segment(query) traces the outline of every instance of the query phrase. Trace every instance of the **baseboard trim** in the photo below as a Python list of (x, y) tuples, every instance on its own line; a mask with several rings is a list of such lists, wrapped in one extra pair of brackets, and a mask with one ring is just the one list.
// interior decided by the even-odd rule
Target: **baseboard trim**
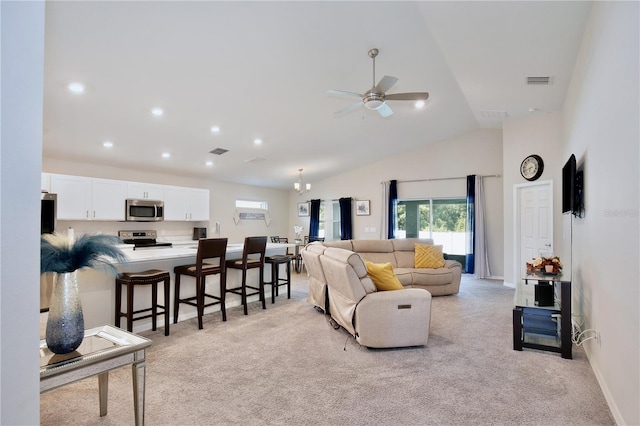
[(600, 387), (602, 391), (606, 401), (617, 425), (623, 425), (627, 424), (624, 419), (617, 405), (613, 396), (610, 391), (604, 378), (601, 372), (595, 363), (592, 362), (590, 351), (588, 347), (584, 347), (584, 350), (592, 370)]

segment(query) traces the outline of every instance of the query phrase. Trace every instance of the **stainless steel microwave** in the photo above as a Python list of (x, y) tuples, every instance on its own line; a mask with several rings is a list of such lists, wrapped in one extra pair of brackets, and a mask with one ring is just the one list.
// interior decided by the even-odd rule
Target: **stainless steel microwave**
[(126, 209), (125, 213), (126, 221), (149, 222), (160, 221), (164, 221), (164, 202), (159, 200), (137, 199), (126, 199)]

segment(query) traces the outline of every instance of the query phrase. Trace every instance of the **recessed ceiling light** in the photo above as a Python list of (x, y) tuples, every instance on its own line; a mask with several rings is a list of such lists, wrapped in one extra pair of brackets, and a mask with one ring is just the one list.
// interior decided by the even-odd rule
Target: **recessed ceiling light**
[(415, 102), (415, 107), (418, 108), (423, 108), (425, 105), (425, 101), (423, 100), (419, 100)]
[(151, 111), (151, 113), (155, 116), (161, 116), (165, 113), (164, 112), (162, 108), (153, 108)]
[(84, 93), (85, 89), (84, 85), (81, 83), (74, 82), (69, 84), (68, 83), (67, 89), (73, 93), (78, 94)]
[(163, 154), (162, 152), (162, 157), (166, 159), (166, 158), (170, 158), (171, 155), (169, 154), (171, 153), (165, 152)]
[(262, 139), (258, 138), (254, 139), (254, 144), (257, 145), (261, 145), (263, 143)]
[(208, 160), (210, 161), (206, 161), (205, 165), (208, 167), (212, 167), (214, 163), (212, 162), (214, 161)]
[(103, 146), (107, 148), (109, 148), (113, 147), (113, 142), (109, 141), (105, 141), (104, 143), (103, 141)]
[(215, 133), (219, 133), (220, 131), (220, 127), (218, 126), (212, 126), (211, 128), (211, 132)]

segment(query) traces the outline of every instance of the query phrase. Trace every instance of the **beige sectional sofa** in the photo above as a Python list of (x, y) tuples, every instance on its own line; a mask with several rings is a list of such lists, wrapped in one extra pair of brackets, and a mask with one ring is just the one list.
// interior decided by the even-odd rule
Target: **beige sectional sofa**
[(380, 348), (427, 345), (431, 313), (431, 294), (424, 289), (408, 288), (392, 291), (378, 291), (369, 276), (362, 256), (349, 250), (312, 243), (301, 252), (310, 278), (309, 301), (320, 307), (330, 314), (334, 321), (355, 337), (356, 341), (365, 347)]
[(350, 240), (336, 241), (321, 243), (328, 247), (337, 247), (353, 251), (359, 254), (366, 260), (376, 263), (391, 263), (399, 280), (405, 287), (420, 288), (426, 289), (434, 296), (439, 296), (455, 294), (459, 292), (462, 270), (462, 266), (458, 261), (446, 260), (443, 268), (415, 268), (415, 243), (433, 245), (433, 239), (407, 238), (409, 239), (375, 240)]

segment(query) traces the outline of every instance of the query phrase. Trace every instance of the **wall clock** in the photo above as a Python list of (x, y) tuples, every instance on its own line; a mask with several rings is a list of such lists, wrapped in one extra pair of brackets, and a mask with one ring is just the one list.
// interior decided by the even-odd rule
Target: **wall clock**
[(531, 181), (537, 180), (543, 173), (544, 165), (542, 158), (538, 155), (529, 155), (523, 160), (521, 164), (520, 169), (521, 174), (526, 180)]

